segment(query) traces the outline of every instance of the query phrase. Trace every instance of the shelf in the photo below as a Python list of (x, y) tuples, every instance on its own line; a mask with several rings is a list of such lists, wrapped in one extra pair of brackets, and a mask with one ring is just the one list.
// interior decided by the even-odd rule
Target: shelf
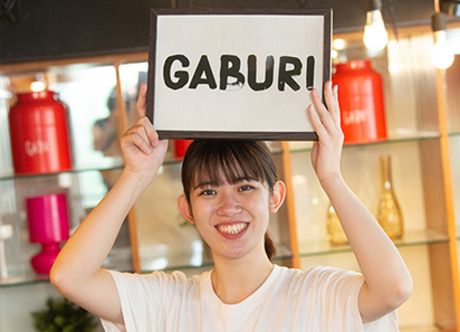
[(75, 174), (94, 171), (108, 171), (119, 170), (123, 168), (123, 163), (119, 160), (112, 160), (106, 161), (99, 162), (94, 165), (88, 166), (81, 166), (74, 169), (62, 171), (46, 173), (32, 174), (0, 174), (0, 181), (8, 180), (27, 179), (33, 178), (50, 176), (54, 176), (62, 174)]
[[(430, 230), (420, 230), (416, 231), (411, 231), (407, 232), (402, 239), (394, 241), (397, 247), (404, 247), (442, 243), (446, 243), (449, 241), (447, 235)], [(312, 241), (305, 243), (299, 243), (300, 257), (306, 257), (324, 255), (348, 252), (351, 252), (351, 247), (348, 245), (331, 245), (325, 238), (324, 240)]]
[[(427, 245), (439, 243), (447, 243), (448, 239), (447, 235), (442, 234), (429, 230), (420, 230), (418, 231), (411, 231), (406, 233), (403, 239), (395, 241), (396, 247), (405, 247), (423, 245)], [(347, 245), (333, 246), (326, 240), (319, 240), (317, 241), (311, 241), (307, 244), (300, 245), (301, 250), (300, 257), (309, 257), (347, 252), (351, 252), (351, 247)], [(149, 273), (155, 271), (164, 271), (169, 272), (179, 270), (184, 270), (208, 268), (213, 266), (212, 261), (201, 261), (195, 264), (191, 261), (190, 257), (176, 257), (170, 264), (160, 269), (143, 269), (142, 273)], [(32, 275), (17, 277), (12, 277), (5, 280), (0, 280), (0, 288), (7, 287), (36, 284), (49, 281), (48, 276)], [(280, 263), (284, 260), (293, 258), (289, 248), (282, 246), (277, 246), (277, 254), (273, 260), (276, 263)]]
[(404, 327), (400, 328), (400, 332), (438, 332), (442, 331), (433, 326), (428, 326), (426, 327)]
[(460, 137), (460, 131), (454, 131), (452, 132), (451, 132), (447, 135), (450, 137)]
[[(397, 137), (393, 137), (383, 141), (365, 143), (353, 144), (345, 144), (344, 149), (354, 148), (359, 147), (373, 146), (382, 145), (396, 144), (412, 142), (418, 142), (420, 141), (438, 139), (440, 136), (440, 134), (436, 132), (424, 132), (416, 135), (410, 135)], [(290, 150), (292, 153), (305, 152), (312, 150), (312, 142), (290, 142)]]
[[(121, 159), (108, 158), (108, 160), (102, 160), (94, 165), (80, 166), (74, 169), (56, 172), (35, 174), (0, 174), (0, 181), (22, 179), (28, 179), (36, 177), (55, 176), (61, 174), (75, 174), (94, 171), (106, 171), (121, 170), (123, 167), (123, 163)], [(436, 139), (440, 137), (439, 133), (431, 132), (426, 133), (421, 133), (417, 135), (392, 138), (383, 141), (367, 143), (353, 144), (348, 144), (344, 145), (345, 149), (356, 147), (372, 146), (390, 144), (413, 142), (425, 140)], [(290, 142), (290, 151), (293, 153), (306, 152), (311, 150), (312, 146), (312, 142)], [(164, 161), (163, 165), (174, 165), (182, 163), (182, 159), (169, 158)], [(271, 151), (275, 156), (283, 152), (279, 147), (271, 147)], [(449, 134), (450, 137), (460, 136), (460, 132), (454, 132)]]
[(0, 288), (7, 287), (25, 286), (40, 283), (45, 283), (49, 282), (49, 278), (47, 275), (43, 275), (29, 274), (31, 275), (21, 276), (14, 276), (8, 277), (4, 279), (0, 279)]
[[(153, 266), (157, 264), (154, 260), (164, 260), (168, 262), (168, 264), (161, 268), (143, 268), (142, 273), (149, 273), (155, 271), (165, 271), (169, 272), (179, 270), (185, 270), (196, 269), (209, 268), (213, 266), (213, 264), (210, 258), (202, 258), (200, 255), (199, 259), (195, 259), (198, 257), (192, 257), (195, 255), (191, 255), (176, 257), (168, 257), (164, 256), (158, 256), (151, 259), (152, 263), (151, 265)], [(286, 259), (292, 259), (292, 254), (290, 249), (284, 246), (276, 245), (277, 254), (273, 259), (274, 263), (280, 262)], [(142, 265), (147, 266), (150, 264), (144, 261)], [(201, 251), (199, 254), (201, 255)]]
[[(210, 268), (214, 265), (211, 261), (203, 262), (196, 264), (190, 263), (190, 257), (176, 257), (172, 263), (164, 268), (151, 270), (147, 269), (143, 269), (142, 273), (150, 273), (154, 271), (161, 271), (170, 272), (180, 270), (186, 270), (197, 269)], [(15, 276), (9, 277), (4, 280), (0, 279), (0, 288), (30, 285), (49, 282), (49, 277), (46, 275), (40, 275), (31, 273), (27, 275), (18, 277)], [(126, 263), (126, 256), (121, 260), (107, 259), (105, 266), (106, 268), (124, 272), (131, 272), (129, 264)], [(273, 260), (276, 264), (283, 260), (292, 258), (291, 252), (288, 248), (281, 246), (277, 246), (277, 255)], [(123, 265), (114, 267), (116, 263)]]

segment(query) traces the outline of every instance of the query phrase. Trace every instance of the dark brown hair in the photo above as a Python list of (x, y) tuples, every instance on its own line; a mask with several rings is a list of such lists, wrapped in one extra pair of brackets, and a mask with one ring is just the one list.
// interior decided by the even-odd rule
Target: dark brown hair
[[(188, 148), (183, 160), (182, 171), (182, 182), (184, 193), (190, 203), (190, 193), (193, 187), (204, 180), (221, 184), (224, 179), (230, 183), (234, 183), (243, 178), (256, 180), (262, 182), (266, 182), (270, 191), (272, 191), (275, 183), (278, 179), (276, 168), (269, 149), (265, 143), (257, 141), (243, 140), (194, 140)], [(265, 252), (270, 260), (275, 254), (275, 247), (268, 233), (265, 233)]]

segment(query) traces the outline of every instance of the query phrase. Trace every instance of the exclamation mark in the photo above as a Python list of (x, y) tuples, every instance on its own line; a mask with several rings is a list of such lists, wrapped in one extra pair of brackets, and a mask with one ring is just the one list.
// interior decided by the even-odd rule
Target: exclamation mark
[(306, 86), (308, 91), (311, 91), (314, 87), (314, 70), (315, 60), (314, 56), (308, 56), (307, 61), (306, 81)]

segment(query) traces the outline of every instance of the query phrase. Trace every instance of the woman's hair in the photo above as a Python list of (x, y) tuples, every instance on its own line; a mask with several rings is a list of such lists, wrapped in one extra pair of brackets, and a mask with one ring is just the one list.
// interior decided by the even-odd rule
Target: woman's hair
[[(235, 183), (242, 179), (251, 179), (267, 183), (269, 190), (272, 191), (275, 183), (278, 179), (276, 168), (269, 149), (265, 143), (257, 141), (241, 140), (205, 140), (199, 139), (192, 142), (188, 148), (183, 160), (182, 171), (182, 182), (185, 196), (190, 204), (190, 193), (195, 185), (203, 181), (211, 181), (221, 185), (224, 179), (230, 183)], [(267, 232), (265, 235), (265, 250), (270, 260), (275, 254), (275, 246)]]

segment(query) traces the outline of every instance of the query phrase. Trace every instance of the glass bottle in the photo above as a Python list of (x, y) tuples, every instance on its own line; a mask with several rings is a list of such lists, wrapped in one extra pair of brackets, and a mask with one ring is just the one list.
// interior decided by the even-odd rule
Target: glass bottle
[(384, 230), (391, 239), (400, 239), (403, 235), (403, 219), (399, 203), (398, 202), (394, 191), (392, 179), (391, 164), (391, 156), (387, 155), (381, 157), (380, 160), (383, 183), (382, 191), (378, 207), (378, 221)]
[(334, 208), (330, 202), (327, 211), (327, 218), (326, 223), (329, 242), (333, 245), (342, 245), (347, 243), (348, 241), (341, 224), (339, 219), (336, 213)]

